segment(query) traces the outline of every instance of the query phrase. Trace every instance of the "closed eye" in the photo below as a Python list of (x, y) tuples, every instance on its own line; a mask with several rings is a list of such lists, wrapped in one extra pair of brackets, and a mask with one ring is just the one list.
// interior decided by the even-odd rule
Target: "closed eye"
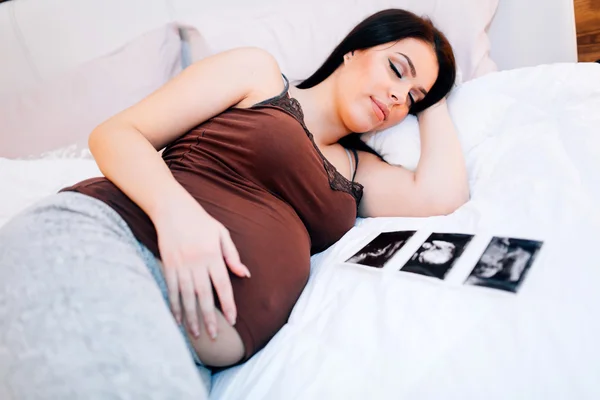
[[(397, 77), (401, 79), (404, 77), (402, 75), (396, 67), (392, 62), (392, 61), (388, 59), (388, 60), (390, 67)], [(408, 94), (410, 101), (410, 105), (411, 107), (414, 106), (415, 102), (413, 95), (410, 93)]]

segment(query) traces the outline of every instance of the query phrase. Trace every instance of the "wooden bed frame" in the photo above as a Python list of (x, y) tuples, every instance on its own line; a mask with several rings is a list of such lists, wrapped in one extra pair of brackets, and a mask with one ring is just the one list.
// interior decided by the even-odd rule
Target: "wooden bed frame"
[(600, 0), (574, 0), (576, 20), (578, 48), (578, 55), (579, 61), (600, 61)]

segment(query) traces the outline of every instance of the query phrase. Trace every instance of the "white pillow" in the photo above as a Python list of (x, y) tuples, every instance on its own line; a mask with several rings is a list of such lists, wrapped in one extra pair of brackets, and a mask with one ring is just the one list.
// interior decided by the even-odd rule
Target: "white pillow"
[(45, 197), (58, 192), (61, 189), (86, 179), (103, 175), (93, 160), (74, 159), (14, 160), (0, 157), (0, 182), (4, 183), (0, 189), (0, 227), (21, 211)]
[[(548, 123), (556, 123), (569, 112), (577, 112), (584, 104), (591, 109), (587, 103), (593, 100), (600, 105), (599, 98), (594, 91), (597, 85), (590, 86), (589, 82), (600, 82), (596, 77), (600, 77), (600, 70), (594, 63), (558, 63), (496, 72), (465, 83), (453, 90), (448, 98), (448, 107), (464, 153), (467, 159), (467, 167), (472, 160), (469, 153), (474, 150), (486, 140), (501, 134), (511, 134), (522, 131), (527, 124)], [(418, 122), (416, 116), (409, 116), (398, 125), (377, 133), (366, 133), (361, 136), (364, 142), (379, 153), (391, 165), (400, 165), (410, 170), (416, 169), (420, 156), (420, 138)]]
[[(335, 47), (357, 23), (375, 12), (388, 8), (402, 8), (431, 18), (435, 25), (445, 33), (453, 46), (459, 66), (465, 81), (497, 69), (489, 57), (490, 45), (486, 30), (496, 11), (498, 0), (456, 0), (452, 1), (432, 0), (338, 0), (326, 1), (310, 0), (299, 2), (264, 0), (249, 5), (239, 4), (234, 0), (224, 0), (202, 12), (179, 16), (176, 22), (195, 28), (201, 35), (189, 35), (202, 43), (198, 46), (192, 46), (201, 50), (192, 55), (195, 60), (229, 49), (242, 46), (257, 46), (265, 49), (275, 56), (285, 74), (294, 82), (307, 78), (318, 68)], [(236, 8), (230, 8), (234, 2)]]
[[(516, 102), (515, 98), (499, 92), (494, 82), (507, 80), (501, 78), (506, 72), (498, 72), (465, 83), (455, 88), (447, 99), (449, 111), (459, 136), (460, 142), (464, 155), (492, 134), (493, 130), (501, 123), (508, 109)], [(404, 121), (397, 125), (380, 132), (362, 134), (361, 139), (378, 153), (390, 164), (401, 166), (412, 171), (416, 170), (420, 157), (421, 146), (418, 120), (416, 116), (408, 115)]]
[(66, 147), (62, 152), (49, 154), (54, 157), (68, 153), (81, 155), (86, 149), (88, 136), (96, 126), (115, 114), (139, 101), (161, 86), (181, 70), (181, 44), (177, 26), (169, 24), (148, 32), (109, 54), (84, 63), (75, 69), (43, 82), (32, 89), (14, 94), (0, 95), (0, 157), (20, 158), (25, 157), (36, 157), (46, 152)]

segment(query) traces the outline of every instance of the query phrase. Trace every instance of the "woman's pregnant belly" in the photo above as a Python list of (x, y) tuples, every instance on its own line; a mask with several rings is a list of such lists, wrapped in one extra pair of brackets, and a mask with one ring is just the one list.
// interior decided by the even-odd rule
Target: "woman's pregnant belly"
[[(310, 270), (310, 238), (304, 225), (290, 205), (266, 191), (252, 191), (251, 195), (233, 196), (231, 192), (218, 194), (221, 201), (216, 201), (215, 197), (202, 199), (198, 199), (207, 212), (227, 228), (238, 251), (242, 262), (251, 271), (251, 278), (240, 278), (229, 272), (238, 316), (235, 328), (240, 337), (244, 347), (244, 355), (241, 361), (245, 361), (268, 343), (287, 321), (292, 310), (307, 282)], [(217, 296), (214, 303), (220, 308)]]

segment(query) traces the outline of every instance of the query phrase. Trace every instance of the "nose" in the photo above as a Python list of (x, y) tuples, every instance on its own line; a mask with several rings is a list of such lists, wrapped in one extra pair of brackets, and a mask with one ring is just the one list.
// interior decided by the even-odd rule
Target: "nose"
[(407, 82), (400, 82), (390, 88), (389, 98), (392, 105), (398, 105), (402, 106), (408, 102), (408, 96), (410, 92), (411, 88), (410, 84)]

